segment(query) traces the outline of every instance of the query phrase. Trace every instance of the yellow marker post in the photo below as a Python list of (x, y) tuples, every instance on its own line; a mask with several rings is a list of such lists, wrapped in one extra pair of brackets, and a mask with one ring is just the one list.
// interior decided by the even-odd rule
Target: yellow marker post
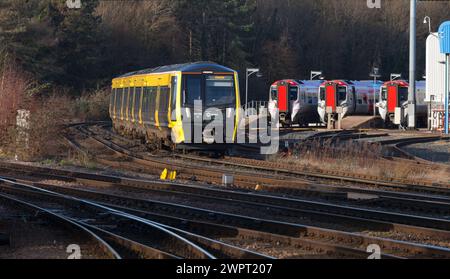
[(168, 171), (166, 167), (162, 172), (160, 176), (161, 181), (162, 180), (166, 180), (167, 178)]
[(171, 173), (170, 171), (169, 178), (171, 180), (175, 180), (176, 178), (177, 172), (176, 171), (172, 171)]

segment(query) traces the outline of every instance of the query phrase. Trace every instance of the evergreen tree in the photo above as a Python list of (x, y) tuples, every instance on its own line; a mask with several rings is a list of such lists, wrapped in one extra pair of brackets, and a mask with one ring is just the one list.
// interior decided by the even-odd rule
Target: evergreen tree
[(101, 50), (100, 37), (97, 31), (100, 23), (100, 18), (94, 14), (98, 1), (83, 1), (82, 9), (69, 9), (64, 1), (41, 0), (8, 0), (0, 5), (0, 38), (5, 52), (14, 57), (25, 70), (33, 74), (39, 81), (59, 85), (63, 85), (78, 88), (93, 86), (98, 78), (102, 76), (99, 65), (101, 61)]
[(55, 44), (52, 49), (53, 55), (55, 55), (55, 65), (61, 68), (62, 72), (56, 76), (55, 82), (65, 84), (77, 88), (93, 87), (97, 79), (103, 77), (101, 70), (101, 50), (102, 46), (99, 31), (100, 18), (95, 14), (95, 10), (98, 4), (98, 0), (91, 0), (89, 1), (83, 1), (81, 9), (70, 9), (63, 3), (49, 3), (45, 19), (54, 31)]
[(190, 60), (210, 60), (231, 66), (240, 67), (248, 58), (248, 47), (251, 37), (251, 31), (253, 26), (251, 18), (254, 8), (253, 1), (237, 0), (177, 0), (175, 6), (175, 15), (181, 27), (185, 32), (186, 36), (185, 40), (186, 44), (187, 56)]

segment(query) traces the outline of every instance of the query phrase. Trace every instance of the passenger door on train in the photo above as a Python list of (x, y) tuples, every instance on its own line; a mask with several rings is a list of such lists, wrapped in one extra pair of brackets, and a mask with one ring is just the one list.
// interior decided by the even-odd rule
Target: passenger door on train
[(336, 110), (337, 96), (337, 85), (333, 83), (329, 84), (327, 84), (325, 88), (325, 108), (331, 107), (333, 112), (337, 111)]
[(398, 90), (398, 86), (396, 85), (388, 85), (387, 88), (387, 104), (388, 112), (391, 113), (395, 113), (395, 108), (398, 107), (398, 98), (397, 94)]
[(288, 86), (287, 84), (283, 84), (278, 86), (278, 106), (279, 112), (287, 112), (288, 110)]

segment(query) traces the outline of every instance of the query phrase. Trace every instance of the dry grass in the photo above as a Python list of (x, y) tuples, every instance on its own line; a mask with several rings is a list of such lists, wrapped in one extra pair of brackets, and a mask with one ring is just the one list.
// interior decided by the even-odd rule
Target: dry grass
[(444, 183), (448, 183), (450, 179), (447, 173), (438, 168), (433, 169), (427, 168), (417, 165), (387, 161), (382, 158), (383, 154), (383, 149), (380, 145), (363, 142), (344, 141), (343, 143), (327, 141), (322, 142), (316, 141), (308, 143), (299, 143), (286, 155), (275, 157), (276, 162), (291, 164), (300, 169), (318, 172), (327, 171), (333, 171), (341, 173), (377, 177), (381, 177), (387, 180), (392, 179), (405, 179), (415, 181), (421, 180)]

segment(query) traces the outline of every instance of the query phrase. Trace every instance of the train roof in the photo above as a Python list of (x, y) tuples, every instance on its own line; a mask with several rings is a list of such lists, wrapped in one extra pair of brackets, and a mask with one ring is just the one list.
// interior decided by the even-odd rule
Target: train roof
[[(365, 85), (373, 85), (375, 81), (371, 80), (327, 80), (329, 81), (325, 81), (320, 85), (322, 86), (326, 85), (328, 83), (336, 83), (339, 85), (354, 85), (358, 86)], [(384, 83), (381, 81), (377, 80), (375, 84), (380, 86)]]
[(138, 75), (152, 74), (170, 72), (179, 72), (177, 71), (186, 72), (211, 71), (216, 72), (229, 72), (231, 73), (236, 71), (213, 62), (201, 61), (189, 63), (179, 64), (160, 66), (153, 68), (145, 69), (124, 74), (118, 77), (119, 78), (128, 77)]
[(279, 80), (274, 82), (272, 85), (272, 86), (276, 85), (281, 82), (284, 82), (297, 85), (312, 86), (318, 86), (324, 81), (320, 80), (306, 80), (288, 79), (282, 79), (284, 80)]
[[(409, 86), (409, 82), (405, 80), (395, 80), (393, 81), (388, 81), (383, 84), (384, 85), (393, 84), (397, 84), (401, 86), (407, 87)], [(416, 81), (416, 85), (426, 86), (425, 85), (425, 81), (423, 80), (418, 80), (420, 81)]]

